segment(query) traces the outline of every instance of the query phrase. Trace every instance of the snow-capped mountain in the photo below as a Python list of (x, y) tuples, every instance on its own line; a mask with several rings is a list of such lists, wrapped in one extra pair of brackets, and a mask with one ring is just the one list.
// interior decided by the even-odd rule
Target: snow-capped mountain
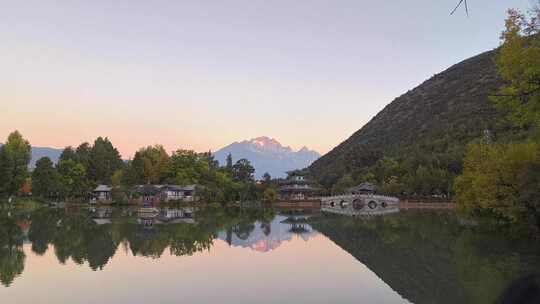
[(233, 143), (221, 149), (214, 153), (215, 158), (219, 161), (221, 165), (225, 164), (227, 155), (230, 153), (234, 162), (240, 159), (245, 158), (251, 162), (255, 169), (255, 177), (260, 179), (266, 171), (273, 177), (284, 177), (287, 171), (305, 168), (321, 156), (318, 152), (310, 150), (306, 147), (296, 151), (289, 147), (281, 145), (277, 140), (264, 136), (247, 140)]

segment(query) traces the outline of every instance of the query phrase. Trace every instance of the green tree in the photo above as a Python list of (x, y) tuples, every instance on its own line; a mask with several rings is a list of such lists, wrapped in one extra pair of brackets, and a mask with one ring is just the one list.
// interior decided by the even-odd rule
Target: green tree
[[(539, 175), (536, 171), (540, 166), (540, 145), (534, 142), (494, 144), (482, 142), (470, 146), (465, 158), (463, 174), (456, 179), (454, 186), (457, 201), (462, 212), (471, 215), (489, 214), (510, 223), (524, 223), (532, 219), (537, 228), (540, 229)], [(501, 36), (503, 43), (496, 59), (497, 66), (500, 74), (507, 84), (493, 99), (497, 108), (507, 113), (508, 120), (516, 126), (525, 129), (538, 129), (540, 121), (540, 10), (537, 6), (529, 18), (516, 10), (509, 10), (505, 30)]]
[(271, 188), (266, 188), (263, 193), (263, 199), (269, 202), (275, 202), (277, 199), (277, 193), (275, 189)]
[(254, 182), (241, 182), (239, 186), (239, 197), (241, 201), (251, 201), (259, 199), (260, 195), (259, 194), (259, 190)]
[(201, 198), (203, 200), (210, 203), (214, 202), (223, 203), (229, 202), (235, 200), (237, 196), (238, 187), (239, 189), (238, 183), (234, 182), (229, 174), (224, 170), (213, 171), (210, 177), (205, 179), (200, 182), (201, 186), (198, 188), (197, 192)]
[(272, 180), (272, 179), (271, 175), (267, 172), (265, 172), (262, 177), (261, 188), (262, 186), (262, 192), (267, 189), (270, 188), (277, 188), (277, 181)]
[(131, 187), (135, 185), (139, 182), (138, 179), (138, 175), (134, 168), (132, 164), (134, 162), (130, 161), (129, 160), (126, 164), (124, 169), (122, 169), (122, 178), (120, 183), (124, 186), (129, 187)]
[(233, 165), (232, 170), (234, 179), (238, 181), (244, 182), (248, 182), (253, 181), (253, 175), (255, 171), (254, 167), (251, 164), (248, 159), (240, 159)]
[(109, 184), (112, 176), (115, 171), (123, 167), (123, 162), (118, 151), (107, 138), (98, 137), (95, 141), (90, 151), (89, 158), (88, 177), (93, 181), (97, 183)]
[(76, 151), (70, 146), (66, 146), (68, 147), (65, 147), (61, 154), (59, 158), (59, 161), (66, 160), (71, 160), (78, 161), (78, 157)]
[(201, 182), (204, 176), (208, 176), (208, 174), (212, 160), (208, 158), (205, 154), (197, 154), (196, 152), (189, 150), (178, 150), (171, 155), (168, 168), (168, 178), (169, 182), (182, 185), (202, 183)]
[(498, 108), (508, 113), (509, 120), (520, 127), (527, 127), (538, 128), (540, 124), (540, 24), (540, 10), (537, 6), (528, 17), (516, 10), (509, 10), (505, 30), (501, 36), (503, 43), (496, 60), (499, 72), (503, 79), (507, 81), (508, 85), (502, 88), (493, 100)]
[(219, 161), (215, 159), (215, 158), (211, 151), (208, 152), (200, 153), (199, 156), (202, 160), (203, 158), (205, 162), (207, 162), (210, 169), (211, 170), (215, 170), (219, 168)]
[(540, 228), (540, 161), (528, 167), (523, 171), (519, 177), (518, 182), (518, 186), (520, 190), (518, 200), (519, 204), (525, 206), (528, 212), (534, 216), (536, 226)]
[(82, 164), (85, 168), (88, 171), (90, 167), (91, 155), (92, 147), (88, 142), (84, 142), (77, 147), (75, 151), (75, 156), (74, 160), (76, 160)]
[[(449, 173), (446, 169), (431, 166), (420, 165), (413, 171), (408, 173), (404, 179), (407, 192), (414, 193), (418, 195), (428, 196), (436, 194), (447, 194), (451, 183), (451, 177)], [(399, 179), (396, 180), (399, 184)]]
[(377, 162), (372, 169), (372, 171), (376, 177), (377, 180), (382, 184), (388, 178), (392, 176), (401, 176), (401, 171), (400, 164), (394, 158), (384, 157)]
[(120, 169), (117, 169), (113, 174), (111, 178), (111, 185), (114, 187), (118, 187), (122, 185), (122, 181), (124, 180), (124, 170)]
[(84, 195), (89, 189), (88, 181), (85, 168), (82, 164), (73, 160), (65, 160), (59, 162), (57, 168), (60, 178), (60, 189), (63, 196), (67, 198), (71, 198), (80, 197)]
[(28, 175), (28, 167), (31, 157), (31, 147), (28, 141), (24, 139), (18, 131), (15, 131), (8, 136), (6, 144), (0, 148), (0, 192), (9, 195), (16, 194), (21, 188), (25, 182)]
[(367, 173), (362, 175), (359, 179), (359, 183), (368, 182), (366, 183), (376, 184), (377, 182), (375, 175), (371, 172), (367, 172)]
[(471, 145), (464, 161), (464, 173), (456, 179), (454, 187), (459, 208), (463, 212), (470, 215), (491, 214), (512, 223), (522, 222), (530, 216), (534, 216), (540, 224), (540, 207), (537, 196), (539, 188), (531, 188), (538, 184), (537, 173), (529, 171), (540, 166), (540, 148), (538, 144), (531, 143), (486, 145), (481, 143)]
[(396, 176), (391, 176), (385, 180), (380, 190), (383, 194), (390, 195), (400, 195), (403, 191), (403, 184), (398, 180), (400, 179)]
[(337, 181), (332, 188), (332, 193), (335, 194), (342, 194), (349, 188), (355, 186), (355, 182), (351, 175), (350, 174), (346, 174)]
[(59, 176), (49, 157), (44, 157), (39, 159), (36, 163), (36, 167), (32, 173), (32, 190), (33, 194), (39, 196), (48, 198), (53, 196), (59, 189)]
[(162, 182), (167, 178), (167, 174), (169, 170), (169, 156), (162, 145), (144, 147), (137, 151), (131, 164), (132, 169), (136, 177), (137, 183), (154, 184), (158, 184)]
[(229, 153), (226, 158), (226, 169), (230, 171), (231, 173), (232, 171), (233, 165), (233, 161), (231, 153)]

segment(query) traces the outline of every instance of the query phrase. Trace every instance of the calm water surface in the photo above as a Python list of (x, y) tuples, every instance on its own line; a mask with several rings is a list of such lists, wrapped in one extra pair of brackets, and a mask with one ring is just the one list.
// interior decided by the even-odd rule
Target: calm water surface
[(190, 214), (189, 210), (163, 210), (158, 214), (139, 214), (136, 209), (101, 208), (90, 210), (43, 209), (32, 213), (16, 212), (0, 214), (0, 303), (251, 303), (492, 303), (508, 284), (526, 274), (539, 272), (539, 248), (534, 242), (520, 241), (476, 227), (470, 227), (453, 214), (404, 212), (388, 216), (363, 219), (315, 214), (286, 213), (269, 210), (204, 210)]

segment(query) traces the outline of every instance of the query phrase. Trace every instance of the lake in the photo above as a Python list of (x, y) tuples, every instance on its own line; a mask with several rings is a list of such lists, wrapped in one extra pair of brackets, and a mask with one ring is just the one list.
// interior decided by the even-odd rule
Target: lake
[(426, 212), (410, 211), (376, 217), (354, 218), (334, 215), (262, 209), (148, 209), (141, 212), (136, 208), (109, 208), (63, 209), (44, 208), (33, 212), (1, 211), (0, 219), (0, 303), (315, 303), (492, 303), (509, 284), (522, 276), (540, 271), (539, 249), (534, 241), (510, 238), (503, 233), (474, 225), (448, 212)]

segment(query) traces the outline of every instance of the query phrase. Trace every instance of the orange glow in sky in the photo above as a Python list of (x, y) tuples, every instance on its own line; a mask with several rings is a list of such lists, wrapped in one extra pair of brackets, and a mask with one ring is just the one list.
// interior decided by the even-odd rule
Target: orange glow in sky
[(463, 14), (448, 15), (454, 4), (431, 0), (407, 1), (267, 1), (235, 0), (229, 3), (192, 1), (0, 1), (0, 19), (5, 26), (0, 32), (0, 143), (16, 128), (35, 146), (57, 147), (76, 146), (85, 141), (91, 142), (98, 136), (109, 137), (125, 159), (130, 158), (139, 147), (162, 143), (169, 152), (180, 148), (200, 151), (216, 150), (233, 142), (263, 136), (275, 138), (285, 145), (298, 149), (304, 146), (325, 153), (353, 134), (395, 98), (437, 73), (464, 59), (498, 46), (506, 10), (510, 7), (528, 9), (528, 0), (491, 0), (489, 7), (482, 1), (470, 1), (470, 18)]

